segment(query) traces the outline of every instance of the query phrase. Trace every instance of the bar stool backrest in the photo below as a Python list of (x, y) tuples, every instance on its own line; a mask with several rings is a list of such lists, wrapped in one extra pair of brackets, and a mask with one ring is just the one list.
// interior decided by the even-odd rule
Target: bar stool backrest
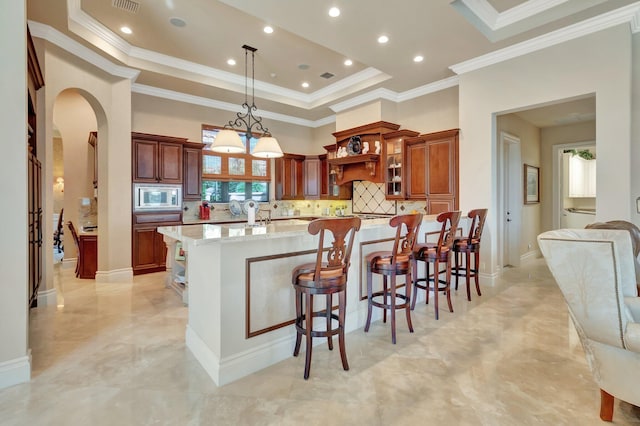
[[(351, 254), (355, 233), (359, 230), (361, 223), (361, 219), (357, 217), (350, 218), (328, 219), (323, 218), (314, 220), (308, 225), (308, 232), (313, 235), (320, 234), (313, 281), (317, 281), (321, 277), (333, 277), (342, 275), (346, 275), (349, 267)], [(326, 263), (323, 263), (324, 244), (326, 230), (333, 236), (332, 246), (327, 251)]]
[(479, 244), (480, 242), (488, 209), (475, 209), (468, 212), (468, 217), (473, 220), (469, 229), (468, 242), (469, 246), (473, 243)]
[(407, 257), (411, 256), (416, 243), (419, 230), (422, 221), (423, 215), (419, 213), (415, 214), (399, 215), (392, 217), (390, 221), (390, 226), (396, 228), (396, 233), (392, 255), (391, 265), (395, 265), (399, 254)]
[(67, 223), (67, 227), (68, 226), (70, 230), (76, 246), (76, 249), (79, 250), (79, 238), (75, 228), (72, 222), (70, 221), (68, 222)]
[(443, 224), (440, 233), (436, 250), (441, 251), (445, 249), (450, 250), (452, 249), (453, 244), (457, 230), (461, 213), (460, 211), (449, 211), (440, 213), (437, 217), (437, 221)]

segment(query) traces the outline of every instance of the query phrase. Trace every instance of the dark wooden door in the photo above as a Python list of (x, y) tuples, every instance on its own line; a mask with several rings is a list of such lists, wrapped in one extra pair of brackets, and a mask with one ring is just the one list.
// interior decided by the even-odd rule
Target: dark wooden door
[(136, 182), (157, 183), (158, 181), (157, 159), (158, 155), (158, 143), (154, 141), (149, 141), (133, 140), (133, 181)]
[(426, 145), (424, 141), (417, 141), (406, 144), (406, 161), (404, 174), (406, 189), (406, 195), (408, 199), (426, 199)]
[(133, 263), (134, 275), (149, 272), (165, 271), (165, 259), (166, 247), (162, 238), (162, 234), (156, 233), (156, 226), (147, 226), (143, 227), (135, 227), (133, 230)]
[(183, 180), (183, 176), (182, 172), (183, 162), (182, 156), (183, 152), (183, 146), (177, 144), (160, 142), (158, 145), (158, 177), (160, 183), (175, 184), (181, 184)]
[(304, 199), (319, 199), (321, 190), (321, 174), (320, 159), (316, 157), (309, 157), (304, 160)]
[(303, 177), (304, 155), (286, 154), (283, 157), (276, 159), (276, 171), (275, 175), (276, 195), (276, 199), (281, 200), (300, 199), (304, 198)]
[(202, 148), (196, 148), (184, 147), (184, 171), (183, 194), (183, 200), (201, 200), (201, 187), (202, 165)]

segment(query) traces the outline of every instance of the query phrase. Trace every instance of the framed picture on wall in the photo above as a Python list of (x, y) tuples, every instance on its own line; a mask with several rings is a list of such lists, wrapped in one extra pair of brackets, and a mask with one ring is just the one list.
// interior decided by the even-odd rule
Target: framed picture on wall
[(534, 204), (540, 202), (540, 186), (539, 167), (531, 166), (533, 165), (524, 164), (524, 204)]

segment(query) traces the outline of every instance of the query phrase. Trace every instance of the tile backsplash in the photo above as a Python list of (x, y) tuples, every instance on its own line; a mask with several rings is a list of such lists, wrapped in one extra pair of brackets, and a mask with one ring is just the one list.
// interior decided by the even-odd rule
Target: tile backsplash
[[(368, 214), (400, 214), (409, 213), (415, 210), (421, 213), (426, 213), (426, 204), (424, 200), (414, 201), (410, 200), (404, 201), (385, 200), (384, 185), (365, 181), (354, 181), (353, 186), (353, 200), (273, 200), (259, 203), (259, 211), (257, 217), (269, 217), (273, 218), (299, 215), (306, 216), (326, 216), (328, 212), (332, 217), (337, 209), (344, 209), (344, 215), (363, 213)], [(246, 219), (246, 215), (234, 216), (230, 213), (228, 203), (210, 203), (210, 221), (226, 221), (236, 219)], [(199, 207), (202, 202), (196, 201), (184, 202), (183, 223), (195, 223), (199, 221)]]

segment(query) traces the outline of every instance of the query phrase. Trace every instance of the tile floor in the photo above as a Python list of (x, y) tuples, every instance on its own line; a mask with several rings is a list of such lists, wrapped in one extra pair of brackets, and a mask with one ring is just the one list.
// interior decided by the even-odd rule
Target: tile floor
[[(376, 322), (367, 335), (360, 330), (346, 335), (350, 372), (341, 370), (339, 351), (328, 352), (325, 345), (315, 346), (310, 380), (302, 380), (304, 357), (291, 358), (255, 374), (218, 389), (184, 345), (184, 335), (187, 311), (175, 293), (163, 286), (164, 273), (141, 276), (126, 284), (98, 284), (73, 278), (73, 269), (59, 269), (60, 306), (32, 310), (30, 333), (33, 362), (32, 382), (0, 390), (0, 425), (271, 425), (326, 424), (347, 425), (599, 425), (599, 391), (593, 382), (576, 335), (571, 332), (563, 300), (541, 259), (520, 268), (507, 270), (494, 286), (483, 286), (483, 295), (467, 303), (464, 290), (454, 295), (454, 314), (442, 310), (439, 322), (434, 320), (432, 307), (420, 304), (413, 313), (415, 333), (409, 334), (403, 321), (399, 320), (398, 345), (391, 345), (388, 325)], [(640, 424), (640, 409), (616, 400), (614, 424)]]

